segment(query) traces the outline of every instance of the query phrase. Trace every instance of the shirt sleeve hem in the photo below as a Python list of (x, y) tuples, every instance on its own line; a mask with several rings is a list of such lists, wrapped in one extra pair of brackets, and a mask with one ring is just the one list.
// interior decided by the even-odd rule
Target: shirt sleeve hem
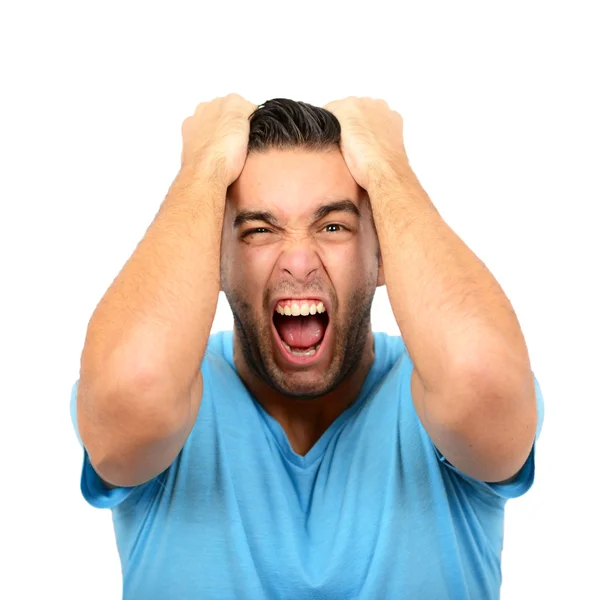
[(84, 450), (84, 457), (81, 478), (81, 491), (84, 498), (89, 504), (95, 508), (113, 508), (123, 502), (132, 495), (136, 488), (134, 487), (125, 487), (107, 488), (91, 464), (87, 451)]

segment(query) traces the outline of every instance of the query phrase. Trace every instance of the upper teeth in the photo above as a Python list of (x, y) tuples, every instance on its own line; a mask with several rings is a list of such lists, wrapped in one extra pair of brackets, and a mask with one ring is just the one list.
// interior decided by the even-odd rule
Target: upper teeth
[(326, 312), (326, 310), (323, 303), (321, 302), (309, 304), (310, 303), (301, 303), (294, 302), (285, 305), (279, 304), (276, 306), (276, 310), (280, 315), (293, 316), (301, 316), (313, 315), (317, 313), (321, 313)]

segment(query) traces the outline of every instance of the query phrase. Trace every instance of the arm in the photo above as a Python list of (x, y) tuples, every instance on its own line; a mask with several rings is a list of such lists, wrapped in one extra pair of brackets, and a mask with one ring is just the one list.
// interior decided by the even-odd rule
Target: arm
[(505, 480), (514, 475), (524, 463), (532, 447), (536, 426), (536, 408), (534, 383), (525, 342), (512, 306), (491, 273), (441, 218), (414, 177), (408, 172), (404, 177), (394, 178), (371, 188), (373, 210), (378, 231), (391, 306), (414, 364), (411, 389), (416, 411), (435, 445), (455, 467), (477, 479), (492, 482)]
[[(475, 478), (490, 482), (505, 481), (515, 474), (525, 462), (533, 444), (537, 420), (535, 387), (526, 346), (516, 315), (497, 281), (485, 266), (441, 218), (409, 166), (402, 140), (402, 118), (384, 103), (367, 99), (338, 102), (337, 112), (342, 118), (342, 150), (354, 178), (368, 192), (380, 243), (386, 283), (393, 312), (415, 367), (411, 387), (415, 408), (424, 427), (436, 446), (456, 468)], [(362, 135), (352, 136), (359, 122), (363, 124)], [(344, 124), (350, 135), (344, 139)]]
[(239, 176), (246, 157), (249, 127), (248, 117), (254, 106), (235, 94), (198, 106), (193, 117), (186, 119), (183, 128), (184, 144), (181, 169), (146, 234), (103, 297), (91, 317), (81, 358), (80, 382), (77, 398), (78, 429), (92, 464), (103, 480), (115, 486), (134, 486), (149, 480), (166, 469), (181, 450), (195, 422), (202, 394), (201, 363), (207, 344), (220, 290), (220, 245), (226, 189)]

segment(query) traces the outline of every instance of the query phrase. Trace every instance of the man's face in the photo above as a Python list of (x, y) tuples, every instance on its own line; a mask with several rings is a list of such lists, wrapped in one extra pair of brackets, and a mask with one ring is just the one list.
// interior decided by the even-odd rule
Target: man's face
[(360, 363), (370, 331), (370, 310), (376, 286), (383, 283), (378, 257), (378, 244), (367, 195), (354, 181), (338, 149), (325, 152), (294, 150), (250, 154), (239, 178), (228, 190), (221, 250), (221, 284), (232, 309), (236, 333), (245, 362), (254, 373), (274, 389), (287, 396), (306, 399), (321, 396), (338, 386)]

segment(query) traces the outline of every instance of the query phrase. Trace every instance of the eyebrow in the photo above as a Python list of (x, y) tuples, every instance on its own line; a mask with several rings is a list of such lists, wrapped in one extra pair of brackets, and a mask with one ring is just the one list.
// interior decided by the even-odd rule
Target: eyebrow
[[(324, 218), (330, 214), (336, 212), (346, 212), (354, 215), (359, 218), (361, 217), (361, 212), (354, 202), (349, 199), (343, 199), (336, 201), (330, 202), (319, 207), (313, 212), (313, 224)], [(277, 218), (270, 211), (260, 211), (242, 210), (235, 217), (233, 223), (235, 230), (248, 222), (259, 221), (265, 222), (274, 227), (280, 228), (281, 226)]]
[(245, 210), (240, 212), (234, 217), (233, 226), (237, 229), (248, 222), (257, 221), (265, 222), (275, 227), (279, 227), (279, 223), (276, 217), (270, 211), (253, 211)]
[(314, 211), (313, 218), (313, 223), (318, 221), (329, 215), (330, 213), (337, 212), (346, 212), (354, 215), (359, 218), (361, 217), (361, 212), (354, 202), (349, 199), (343, 199), (337, 201), (331, 202), (321, 206)]

